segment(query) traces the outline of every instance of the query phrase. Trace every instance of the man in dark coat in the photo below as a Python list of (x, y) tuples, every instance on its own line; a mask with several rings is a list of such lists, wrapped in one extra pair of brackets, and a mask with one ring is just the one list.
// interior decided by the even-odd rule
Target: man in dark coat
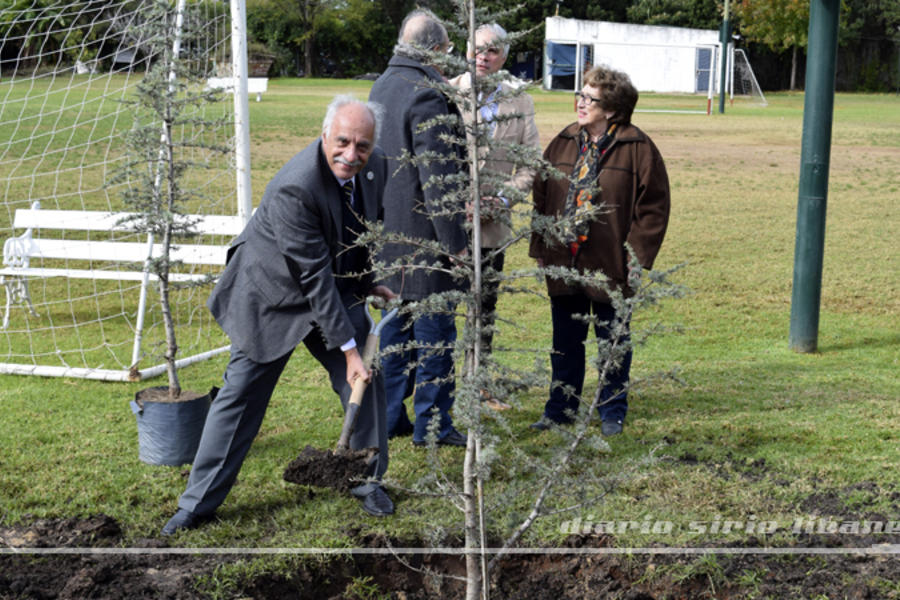
[[(428, 63), (429, 53), (449, 51), (452, 47), (444, 27), (431, 12), (419, 9), (412, 12), (405, 18), (388, 68), (373, 85), (369, 99), (388, 108), (381, 145), (388, 157), (390, 177), (385, 188), (385, 229), (413, 239), (439, 243), (444, 252), (451, 255), (465, 254), (467, 246), (464, 207), (446, 203), (454, 188), (437, 178), (455, 175), (459, 169), (457, 161), (424, 161), (420, 158), (428, 153), (458, 159), (460, 150), (441, 138), (454, 132), (449, 124), (438, 124), (420, 130), (420, 125), (440, 116), (458, 115), (458, 111), (433, 84), (444, 81), (443, 74)], [(455, 430), (448, 412), (452, 405), (454, 391), (452, 349), (456, 336), (453, 307), (448, 305), (446, 311), (415, 319), (394, 318), (381, 333), (381, 348), (412, 343), (421, 347), (416, 350), (391, 352), (383, 357), (389, 436), (413, 434), (413, 444), (424, 445), (429, 421), (435, 414), (441, 418), (437, 431), (439, 445), (466, 445), (466, 437)], [(405, 267), (386, 281), (406, 302), (422, 300), (433, 294), (455, 289), (458, 285), (447, 273), (417, 265), (438, 263), (446, 269), (451, 265), (446, 255), (418, 254), (412, 245), (392, 242), (385, 249), (382, 257), (388, 266)], [(414, 390), (415, 426), (410, 422), (403, 402)], [(405, 152), (420, 160), (413, 164), (400, 158)], [(425, 351), (421, 346), (439, 349)]]
[(382, 378), (367, 372), (356, 345), (365, 341), (369, 327), (362, 298), (371, 293), (389, 300), (395, 296), (388, 287), (374, 284), (371, 277), (347, 276), (368, 270), (368, 253), (364, 248), (348, 251), (363, 228), (360, 217), (371, 222), (381, 218), (383, 186), (387, 176), (387, 161), (375, 144), (381, 108), (340, 95), (328, 107), (321, 138), (293, 157), (270, 182), (256, 212), (229, 249), (227, 265), (207, 303), (212, 313), (231, 341), (231, 356), (222, 387), (210, 408), (186, 489), (178, 501), (179, 509), (162, 530), (163, 536), (196, 527), (209, 520), (232, 488), (244, 459), (260, 427), (275, 386), (295, 347), (302, 341), (317, 360), (328, 370), (332, 386), (346, 407), (355, 378), (372, 379), (364, 397), (350, 445), (353, 449), (373, 447), (380, 449), (370, 465), (372, 480), (351, 490), (370, 514), (381, 516), (393, 513), (393, 505), (378, 481), (387, 469), (388, 453)]

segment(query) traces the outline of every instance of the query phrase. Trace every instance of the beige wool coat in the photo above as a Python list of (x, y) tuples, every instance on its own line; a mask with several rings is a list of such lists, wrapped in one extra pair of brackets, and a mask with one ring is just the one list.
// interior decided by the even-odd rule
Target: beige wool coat
[[(517, 115), (517, 118), (498, 120), (492, 134), (492, 139), (508, 143), (532, 147), (540, 151), (540, 138), (535, 122), (535, 112), (533, 100), (529, 94), (522, 93), (504, 99), (499, 105), (499, 116), (510, 115)], [(505, 148), (496, 149), (491, 155), (487, 154), (487, 149), (483, 147), (479, 162), (479, 172), (501, 173), (508, 176), (504, 185), (515, 189), (527, 194), (531, 189), (535, 173), (531, 168), (517, 167)], [(481, 223), (482, 248), (495, 248), (501, 246), (510, 234), (510, 227), (504, 222), (508, 217), (508, 211), (505, 218), (483, 217)], [(471, 75), (467, 72), (450, 80), (451, 84), (463, 90), (471, 90)], [(500, 195), (500, 191), (490, 184), (481, 184), (482, 197)], [(462, 116), (468, 124), (472, 119), (472, 111), (461, 107)], [(506, 92), (513, 92), (515, 83), (511, 80), (501, 84)]]

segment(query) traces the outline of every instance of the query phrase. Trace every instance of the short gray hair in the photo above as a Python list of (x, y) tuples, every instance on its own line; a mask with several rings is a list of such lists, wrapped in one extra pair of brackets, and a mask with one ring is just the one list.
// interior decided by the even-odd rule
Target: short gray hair
[[(483, 24), (476, 28), (475, 33), (486, 31), (492, 33), (497, 44), (502, 49), (504, 61), (508, 56), (510, 45), (507, 39), (507, 32), (503, 27), (495, 23), (489, 23), (487, 24)], [(471, 48), (469, 50), (474, 52)]]
[(338, 111), (343, 107), (351, 104), (355, 104), (363, 106), (367, 108), (374, 122), (374, 136), (373, 143), (377, 143), (380, 134), (384, 113), (384, 108), (380, 104), (373, 102), (365, 102), (357, 99), (351, 94), (343, 94), (335, 96), (328, 106), (322, 124), (322, 133), (327, 136), (330, 135), (331, 126)]
[(421, 61), (427, 57), (427, 52), (432, 50), (436, 46), (442, 46), (450, 41), (446, 29), (439, 19), (431, 10), (420, 8), (412, 11), (404, 18), (399, 31), (397, 43), (394, 48), (394, 53)]

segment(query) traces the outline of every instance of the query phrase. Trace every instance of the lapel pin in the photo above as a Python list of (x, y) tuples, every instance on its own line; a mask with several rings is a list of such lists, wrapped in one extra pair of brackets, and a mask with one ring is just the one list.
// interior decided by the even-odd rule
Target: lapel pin
[(371, 181), (374, 179), (374, 175), (373, 172), (370, 171), (366, 173), (366, 176), (367, 180)]

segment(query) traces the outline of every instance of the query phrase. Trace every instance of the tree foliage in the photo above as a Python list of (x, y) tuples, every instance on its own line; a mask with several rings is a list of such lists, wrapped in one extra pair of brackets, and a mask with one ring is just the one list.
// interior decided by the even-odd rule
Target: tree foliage
[(807, 43), (809, 12), (809, 2), (805, 0), (741, 0), (734, 5), (736, 15), (740, 22), (740, 31), (748, 40), (760, 42), (775, 51), (798, 47), (805, 47)]
[(629, 23), (655, 25), (662, 25), (702, 29), (718, 29), (722, 19), (721, 10), (717, 5), (716, 0), (635, 0), (627, 7), (627, 19)]
[[(531, 527), (541, 519), (586, 510), (595, 505), (617, 484), (634, 476), (632, 472), (609, 474), (597, 454), (611, 449), (597, 428), (599, 393), (582, 396), (572, 428), (555, 427), (545, 435), (544, 444), (514, 443), (511, 448), (502, 442), (533, 434), (516, 430), (505, 414), (488, 409), (483, 401), (485, 394), (519, 406), (522, 389), (551, 386), (547, 365), (548, 348), (521, 348), (505, 341), (510, 331), (527, 325), (502, 318), (491, 325), (482, 312), (481, 299), (487, 285), (496, 284), (500, 294), (544, 295), (534, 290), (534, 281), (549, 276), (577, 285), (606, 289), (617, 314), (608, 325), (612, 333), (607, 343), (602, 343), (591, 365), (601, 382), (650, 331), (628, 332), (632, 314), (683, 292), (668, 280), (668, 273), (643, 271), (635, 257), (630, 263), (629, 286), (636, 292), (629, 296), (609, 284), (604, 274), (557, 266), (498, 271), (485, 265), (492, 253), (504, 252), (514, 244), (527, 243), (535, 233), (557, 241), (563, 239), (576, 217), (539, 215), (532, 210), (529, 192), (510, 184), (510, 174), (478, 159), (502, 149), (517, 169), (528, 168), (541, 176), (564, 177), (532, 147), (494, 139), (480, 112), (491, 94), (499, 103), (527, 92), (527, 86), (497, 86), (507, 75), (501, 72), (479, 77), (474, 62), (443, 53), (430, 53), (428, 60), (449, 76), (468, 71), (471, 87), (457, 88), (446, 82), (430, 82), (468, 117), (445, 113), (419, 125), (423, 128), (443, 127), (443, 138), (454, 151), (414, 154), (404, 150), (400, 163), (420, 166), (450, 162), (458, 166), (455, 173), (432, 176), (426, 185), (443, 190), (443, 196), (423, 209), (434, 218), (454, 217), (467, 224), (469, 246), (463, 254), (453, 254), (436, 241), (417, 237), (415, 233), (388, 232), (375, 223), (357, 242), (374, 246), (376, 279), (383, 280), (419, 272), (443, 271), (460, 283), (460, 288), (431, 294), (423, 299), (404, 303), (400, 310), (411, 320), (452, 310), (462, 326), (456, 339), (406, 343), (385, 348), (383, 353), (416, 351), (410, 369), (425, 352), (451, 353), (460, 371), (450, 375), (455, 382), (453, 421), (468, 437), (461, 474), (456, 460), (446, 462), (436, 444), (441, 418), (432, 418), (427, 438), (430, 448), (427, 467), (411, 491), (441, 498), (461, 515), (456, 528), (436, 528), (426, 519), (422, 524), (425, 539), (438, 546), (464, 539), (467, 600), (489, 599), (492, 570), (508, 551), (520, 544)], [(495, 21), (495, 8), (477, 10), (473, 0), (457, 0), (457, 22), (447, 24), (474, 48), (476, 24)], [(508, 227), (512, 234), (497, 248), (482, 248), (480, 227), (483, 210)], [(482, 195), (487, 188), (508, 200), (510, 209), (497, 211)], [(387, 244), (402, 244), (407, 251), (390, 260), (381, 251)], [(496, 336), (491, 352), (482, 347), (482, 333), (487, 326)], [(606, 208), (599, 204), (585, 218), (601, 218)], [(531, 212), (531, 219), (514, 219), (518, 211)], [(514, 120), (524, 115), (504, 114), (493, 119)], [(498, 554), (487, 554), (486, 547), (500, 548)], [(584, 318), (599, 326), (596, 316)], [(639, 382), (632, 378), (632, 391)]]

